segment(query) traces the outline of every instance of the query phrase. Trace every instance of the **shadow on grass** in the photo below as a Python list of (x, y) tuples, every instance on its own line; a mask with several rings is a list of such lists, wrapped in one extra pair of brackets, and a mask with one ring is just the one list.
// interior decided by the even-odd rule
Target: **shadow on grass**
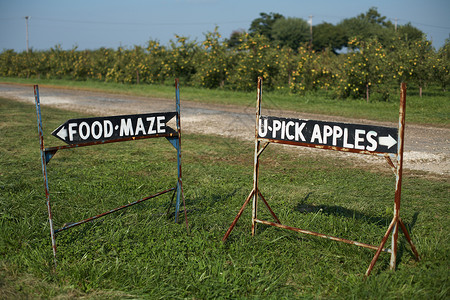
[[(346, 208), (341, 206), (331, 205), (318, 205), (310, 204), (306, 203), (312, 193), (308, 193), (302, 201), (294, 208), (294, 212), (295, 211), (302, 213), (316, 213), (321, 212), (325, 214), (330, 215), (339, 216), (359, 220), (381, 226), (389, 226), (392, 220), (392, 217), (388, 217), (376, 216), (368, 215), (358, 211)], [(417, 218), (418, 213), (416, 213), (414, 221), (410, 224), (405, 223), (405, 225), (411, 229)]]
[[(312, 193), (308, 193), (305, 197), (294, 209), (294, 211), (305, 213), (318, 213), (319, 211), (325, 214), (330, 215), (338, 216), (360, 220), (368, 223), (372, 223), (379, 226), (388, 227), (392, 220), (392, 218), (386, 217), (382, 217), (372, 216), (359, 212), (355, 210), (348, 209), (341, 206), (317, 205), (309, 204), (305, 203), (308, 199), (311, 194)], [(397, 255), (397, 264), (401, 263), (403, 257), (405, 253), (406, 245), (409, 244), (401, 229), (399, 227), (399, 245)], [(415, 212), (410, 223), (404, 222), (405, 226), (411, 236), (412, 230), (416, 223), (418, 218), (419, 212)], [(412, 258), (414, 256), (412, 251), (406, 251), (411, 253)]]

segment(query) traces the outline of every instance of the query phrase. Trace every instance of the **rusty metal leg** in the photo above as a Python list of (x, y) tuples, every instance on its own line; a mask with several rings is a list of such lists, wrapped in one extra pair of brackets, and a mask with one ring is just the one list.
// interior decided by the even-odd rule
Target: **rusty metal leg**
[(38, 85), (34, 85), (34, 91), (36, 108), (37, 118), (37, 122), (40, 144), (41, 162), (44, 181), (46, 200), (49, 222), (51, 237), (51, 241), (53, 251), (55, 270), (57, 266), (56, 251), (56, 245), (55, 234), (53, 226), (52, 215), (50, 200), (48, 181), (47, 166), (47, 161), (44, 144), (43, 133), (43, 129), (41, 113), (40, 105), (39, 92)]
[[(177, 126), (178, 138), (175, 144), (177, 151), (177, 168), (178, 172), (177, 193), (176, 205), (175, 218), (175, 222), (178, 223), (178, 215), (180, 204), (180, 199), (182, 192), (182, 179), (181, 156), (181, 121), (180, 110), (181, 112), (180, 103), (179, 81), (177, 77), (175, 80), (176, 104), (176, 111), (177, 113), (176, 118)], [(183, 200), (184, 202), (184, 197)], [(186, 208), (185, 211), (186, 213)]]
[[(256, 232), (257, 221), (256, 223), (258, 208), (257, 209), (258, 201), (258, 188), (259, 166), (260, 145), (260, 141), (258, 140), (259, 126), (259, 122), (261, 110), (262, 92), (262, 81), (264, 80), (259, 76), (257, 84), (257, 103), (256, 108), (255, 131), (255, 139), (254, 162), (254, 173), (253, 188), (254, 194), (253, 192), (252, 215), (252, 224), (251, 233), (253, 237)], [(268, 145), (267, 143), (263, 149)]]
[(396, 173), (396, 167), (393, 163), (390, 157), (386, 154), (385, 153), (384, 157), (391, 168), (393, 171), (395, 175)]
[(167, 210), (167, 215), (169, 219), (170, 210), (173, 204), (173, 202), (175, 195), (177, 192), (178, 183), (175, 188), (173, 194), (172, 192), (172, 196)]
[(398, 219), (394, 218), (388, 228), (379, 246), (377, 251), (372, 260), (365, 274), (366, 277), (369, 276), (379, 256), (382, 251), (385, 244), (390, 234), (397, 222), (397, 220)]
[(257, 221), (256, 223), (257, 215), (257, 207), (258, 195), (257, 193), (253, 193), (252, 210), (252, 224), (251, 233), (253, 237), (256, 233), (256, 229)]
[(417, 260), (420, 260), (420, 257), (416, 248), (412, 242), (411, 238), (407, 230), (405, 225), (404, 224), (400, 218), (398, 223), (399, 223), (402, 230), (413, 252), (416, 257)]
[(281, 222), (273, 211), (268, 203), (263, 196), (259, 190), (258, 189), (258, 193), (261, 198), (265, 204), (272, 216), (276, 221), (279, 224), (281, 224)]
[(398, 221), (400, 217), (401, 195), (402, 185), (403, 161), (404, 147), (405, 123), (406, 94), (406, 84), (402, 82), (401, 89), (401, 93), (399, 113), (399, 130), (397, 150), (396, 180), (395, 187), (394, 219), (396, 220), (395, 227), (393, 228), (392, 241), (392, 250), (390, 262), (390, 269), (395, 271), (396, 265), (397, 246), (398, 238)]
[(175, 217), (175, 222), (178, 223), (178, 215), (180, 206), (181, 190), (181, 185), (179, 181), (177, 185), (177, 189), (176, 194), (177, 194), (176, 198)]
[(243, 212), (245, 208), (256, 191), (252, 190), (242, 206), (232, 223), (222, 239), (222, 242), (225, 242), (227, 239), (229, 235), (234, 228), (236, 224)]
[(392, 243), (391, 248), (392, 252), (391, 253), (390, 264), (390, 268), (391, 270), (395, 270), (396, 266), (396, 261), (398, 246), (398, 221), (397, 221), (393, 228), (392, 235)]

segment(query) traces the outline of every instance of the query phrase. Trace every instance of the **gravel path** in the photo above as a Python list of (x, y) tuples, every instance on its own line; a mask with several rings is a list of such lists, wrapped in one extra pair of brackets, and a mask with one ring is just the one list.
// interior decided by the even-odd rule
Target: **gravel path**
[[(175, 110), (175, 104), (173, 99), (163, 99), (123, 95), (44, 87), (40, 87), (40, 94), (41, 104), (66, 109), (104, 116), (169, 111)], [(251, 141), (254, 137), (255, 106), (242, 107), (227, 105), (213, 105), (188, 101), (184, 101), (181, 89), (181, 100), (182, 128), (183, 132), (211, 134)], [(406, 124), (405, 141), (405, 157), (404, 168), (413, 171), (421, 171), (446, 178), (450, 177), (450, 129)], [(387, 165), (383, 159), (366, 155), (360, 155), (331, 151), (326, 151), (301, 147), (295, 147), (283, 146), (289, 151), (294, 151), (299, 155), (338, 155), (347, 159), (352, 159), (358, 166), (371, 165)], [(351, 120), (345, 118), (275, 110), (263, 109), (261, 114), (296, 118), (378, 125), (392, 127), (397, 127), (396, 123), (377, 122), (357, 119)], [(33, 87), (29, 85), (0, 84), (0, 96), (20, 101), (34, 103)]]

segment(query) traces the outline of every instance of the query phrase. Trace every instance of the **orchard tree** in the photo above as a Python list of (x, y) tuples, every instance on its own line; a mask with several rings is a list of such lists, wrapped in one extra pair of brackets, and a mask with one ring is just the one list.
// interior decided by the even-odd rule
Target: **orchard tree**
[(239, 46), (242, 42), (243, 36), (244, 38), (246, 34), (245, 30), (241, 29), (237, 30), (234, 30), (230, 35), (230, 37), (227, 41), (226, 39), (226, 44), (227, 44), (229, 48), (235, 48)]
[(141, 77), (145, 79), (146, 82), (151, 83), (163, 83), (168, 75), (169, 70), (168, 57), (168, 50), (165, 46), (161, 45), (158, 40), (149, 40), (146, 49), (147, 54), (145, 57), (144, 63), (146, 67)]
[(361, 41), (355, 38), (348, 43), (359, 50), (347, 55), (347, 61), (343, 64), (343, 68), (342, 72), (344, 77), (341, 83), (341, 96), (346, 97), (351, 96), (357, 98), (365, 98), (367, 102), (369, 102), (371, 91), (376, 91), (382, 95), (383, 100), (387, 100), (389, 96), (389, 90), (385, 88), (385, 84), (388, 79), (386, 75), (388, 73), (387, 66), (388, 66), (387, 62), (388, 58), (385, 50), (380, 42), (376, 39), (372, 39), (368, 41)]
[(393, 77), (398, 83), (403, 82), (411, 82), (416, 84), (419, 88), (419, 95), (422, 96), (423, 88), (433, 79), (432, 68), (433, 62), (432, 62), (434, 53), (430, 42), (426, 40), (416, 41), (412, 43), (407, 42), (397, 38), (395, 44), (391, 45), (390, 58), (392, 69)]
[(203, 50), (197, 52), (195, 65), (197, 66), (197, 71), (193, 77), (194, 84), (203, 87), (212, 88), (223, 87), (227, 77), (229, 75), (229, 71), (232, 66), (232, 54), (234, 53), (227, 50), (227, 46), (220, 41), (221, 37), (216, 26), (215, 31), (205, 34), (205, 40), (201, 43)]
[(441, 87), (442, 87), (443, 91), (446, 91), (447, 86), (450, 85), (450, 38), (448, 38), (443, 46), (439, 50), (437, 54), (435, 55), (435, 59), (433, 65), (433, 72), (435, 80), (440, 83)]
[(271, 44), (266, 36), (257, 34), (252, 36), (248, 34), (242, 38), (242, 42), (236, 51), (235, 64), (232, 75), (228, 79), (232, 87), (238, 90), (253, 90), (258, 77), (263, 77), (265, 80), (265, 86), (268, 88), (274, 88), (274, 79), (277, 78), (280, 68), (278, 61), (280, 50), (279, 46), (274, 46)]
[(145, 51), (144, 47), (138, 46), (134, 46), (133, 50), (127, 50), (127, 63), (123, 66), (124, 70), (123, 83), (133, 83), (140, 84), (141, 78), (146, 79), (142, 76), (148, 66), (144, 63)]
[(105, 81), (108, 70), (114, 63), (114, 56), (115, 50), (111, 48), (101, 48), (91, 53), (92, 58), (91, 61), (91, 77), (95, 79)]
[(169, 54), (167, 59), (168, 69), (168, 73), (170, 77), (178, 77), (186, 82), (191, 82), (192, 76), (196, 73), (196, 68), (195, 64), (193, 60), (195, 55), (200, 49), (196, 41), (190, 41), (188, 37), (180, 36), (175, 34), (176, 41), (171, 40), (170, 43), (171, 44)]
[(317, 89), (319, 86), (319, 79), (321, 75), (321, 67), (319, 61), (319, 54), (314, 51), (309, 50), (307, 45), (299, 48), (298, 55), (297, 64), (295, 69), (292, 73), (292, 79), (290, 83), (290, 88), (291, 92), (295, 93), (309, 91)]

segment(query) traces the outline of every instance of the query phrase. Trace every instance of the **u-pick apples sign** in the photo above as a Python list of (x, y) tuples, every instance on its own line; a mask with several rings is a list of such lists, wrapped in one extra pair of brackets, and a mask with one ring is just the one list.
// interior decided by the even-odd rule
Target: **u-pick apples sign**
[(105, 117), (77, 119), (72, 119), (67, 121), (52, 132), (52, 135), (69, 144), (81, 144), (99, 141), (118, 140), (131, 138), (144, 137), (173, 134), (177, 132), (166, 124), (178, 113), (174, 112), (163, 112), (161, 113), (156, 113), (132, 115), (113, 116)]
[(340, 148), (382, 153), (397, 153), (398, 129), (387, 127), (356, 124), (341, 123), (287, 118), (282, 118), (270, 116), (261, 116), (259, 120), (258, 137), (260, 139), (284, 141), (295, 144), (304, 145), (328, 146)]

